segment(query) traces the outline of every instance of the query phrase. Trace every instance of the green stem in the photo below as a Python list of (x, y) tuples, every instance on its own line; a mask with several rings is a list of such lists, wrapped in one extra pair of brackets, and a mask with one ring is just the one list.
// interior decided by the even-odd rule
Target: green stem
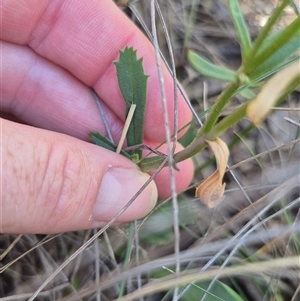
[(212, 130), (206, 137), (206, 139), (212, 141), (214, 140), (225, 132), (226, 130), (230, 128), (236, 123), (246, 116), (246, 110), (249, 103), (248, 102), (241, 105), (234, 111), (228, 115), (224, 118), (217, 124), (215, 126)]
[(228, 85), (219, 96), (216, 101), (216, 102), (212, 107), (206, 121), (205, 122), (203, 126), (198, 132), (196, 136), (196, 139), (210, 132), (214, 126), (218, 119), (222, 111), (227, 104), (240, 86), (240, 82), (235, 82), (228, 84)]
[(212, 141), (224, 133), (227, 129), (232, 127), (236, 123), (243, 118), (246, 114), (246, 110), (248, 103), (245, 103), (238, 108), (220, 121), (220, 122), (216, 124), (212, 130), (206, 135), (199, 137), (198, 134), (191, 144), (181, 151), (174, 155), (174, 159), (175, 163), (180, 162), (196, 154), (205, 148), (207, 144), (206, 140)]
[(140, 166), (141, 171), (146, 172), (152, 171), (158, 168), (162, 163), (164, 159), (162, 156), (154, 156), (156, 157), (146, 158), (142, 159), (138, 164), (139, 168)]
[[(222, 134), (229, 128), (230, 128), (236, 123), (244, 117), (245, 117), (248, 103), (244, 103), (233, 112), (229, 115), (222, 119), (219, 123), (215, 125), (211, 132), (206, 135), (199, 136), (199, 132), (196, 137), (186, 148), (179, 152), (174, 155), (174, 162), (178, 163), (186, 159), (191, 157), (204, 149), (207, 145), (206, 140), (210, 140), (210, 141), (214, 140)], [(142, 171), (147, 172), (156, 169), (162, 162), (164, 158), (158, 157), (152, 157), (141, 161), (139, 165)]]
[(198, 134), (194, 140), (193, 140), (191, 144), (190, 144), (185, 148), (181, 151), (175, 154), (174, 157), (174, 162), (177, 163), (185, 160), (193, 156), (203, 150), (207, 145), (207, 144), (204, 138), (203, 137), (199, 137), (198, 139)]

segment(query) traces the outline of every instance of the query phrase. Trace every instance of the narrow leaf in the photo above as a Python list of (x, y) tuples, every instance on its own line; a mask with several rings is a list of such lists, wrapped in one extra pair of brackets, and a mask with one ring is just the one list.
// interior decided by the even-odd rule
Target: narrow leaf
[(265, 26), (263, 27), (255, 41), (251, 50), (248, 54), (248, 58), (245, 62), (244, 67), (245, 73), (252, 65), (252, 59), (256, 56), (257, 52), (261, 49), (261, 45), (263, 44), (270, 32), (272, 28), (276, 23), (281, 16), (284, 9), (289, 3), (292, 0), (283, 0), (280, 5), (277, 6), (272, 13)]
[[(264, 61), (260, 64), (253, 65), (251, 72), (249, 73), (249, 77), (252, 79), (256, 78), (272, 70), (276, 69), (277, 66), (282, 63), (298, 50), (300, 49), (300, 36), (297, 35), (281, 47), (280, 47), (271, 55)], [(277, 37), (279, 33), (277, 33), (272, 36), (268, 38), (262, 46), (258, 54), (259, 55), (265, 51), (265, 49), (271, 45)]]
[[(99, 146), (115, 152), (117, 148), (118, 147), (114, 144), (108, 139), (97, 132), (91, 132), (90, 131), (89, 136), (92, 142)], [(120, 153), (124, 156), (130, 159), (131, 159), (131, 156), (126, 152), (122, 150), (121, 151)]]
[[(126, 47), (124, 51), (120, 51), (120, 60), (114, 63), (117, 69), (118, 82), (121, 92), (126, 103), (126, 117), (130, 109), (131, 104), (136, 104), (136, 109), (129, 127), (127, 135), (127, 142), (128, 146), (131, 146), (143, 143), (144, 119), (145, 108), (146, 100), (147, 84), (147, 80), (148, 76), (144, 74), (144, 71), (142, 63), (142, 58), (137, 60), (136, 51), (131, 47)], [(138, 154), (141, 158), (141, 150), (132, 151)]]
[[(249, 75), (260, 65), (264, 63), (267, 59), (276, 54), (280, 48), (285, 47), (291, 40), (296, 38), (295, 42), (300, 41), (299, 31), (300, 25), (300, 16), (299, 16), (285, 28), (277, 34), (273, 41), (254, 57), (251, 57), (247, 62), (247, 64), (245, 64), (243, 72)], [(282, 62), (277, 63), (283, 63)]]
[(215, 65), (200, 56), (194, 52), (190, 50), (189, 49), (187, 56), (189, 62), (195, 70), (196, 70), (200, 73), (206, 76), (217, 79), (229, 82), (236, 82), (238, 77), (237, 76), (236, 72), (226, 68), (218, 66)]
[(240, 95), (241, 93), (241, 96), (245, 98), (250, 100), (251, 99), (255, 97), (255, 93), (251, 90), (248, 88), (244, 88), (246, 89), (241, 90)]
[(229, 3), (229, 8), (233, 22), (237, 31), (239, 38), (243, 60), (246, 58), (251, 48), (252, 44), (249, 32), (246, 24), (241, 11), (239, 4), (237, 0), (229, 0), (228, 5)]
[(239, 294), (226, 284), (218, 280), (211, 281), (210, 279), (205, 281), (201, 281), (193, 283), (181, 298), (180, 300), (183, 301), (199, 300), (212, 301), (246, 301)]

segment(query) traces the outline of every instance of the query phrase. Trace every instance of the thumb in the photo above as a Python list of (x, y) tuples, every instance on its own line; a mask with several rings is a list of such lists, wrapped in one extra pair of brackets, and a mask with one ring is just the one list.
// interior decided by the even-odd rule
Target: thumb
[[(1, 172), (1, 204), (0, 231), (8, 233), (56, 233), (102, 226), (106, 222), (112, 219), (124, 206), (148, 179), (149, 175), (140, 172), (134, 163), (122, 156), (88, 143), (69, 136), (14, 123), (10, 121), (1, 119), (2, 127), (1, 158), (3, 158)], [(157, 198), (157, 190), (155, 185), (152, 181), (141, 194), (121, 216), (117, 222), (125, 222), (143, 217), (153, 208)]]

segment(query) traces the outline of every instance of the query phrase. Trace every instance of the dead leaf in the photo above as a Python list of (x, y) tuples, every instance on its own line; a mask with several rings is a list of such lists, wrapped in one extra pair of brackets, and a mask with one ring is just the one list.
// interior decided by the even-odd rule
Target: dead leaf
[(200, 198), (201, 202), (205, 204), (210, 208), (217, 206), (224, 198), (224, 192), (226, 184), (222, 182), (223, 177), (226, 169), (227, 161), (228, 163), (229, 152), (228, 148), (225, 142), (219, 138), (215, 139), (217, 140), (211, 141), (206, 141), (210, 147), (216, 158), (217, 166), (217, 170), (209, 177), (196, 188), (195, 195)]
[(300, 77), (300, 70), (299, 61), (294, 63), (278, 72), (273, 76), (266, 82), (257, 96), (252, 100), (250, 102), (247, 108), (246, 115), (255, 126), (257, 126), (262, 123), (269, 113), (279, 100), (284, 94), (288, 87), (295, 79)]

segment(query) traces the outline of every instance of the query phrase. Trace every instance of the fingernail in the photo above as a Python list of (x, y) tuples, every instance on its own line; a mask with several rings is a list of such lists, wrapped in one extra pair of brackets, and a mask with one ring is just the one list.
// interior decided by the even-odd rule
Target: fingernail
[[(105, 174), (102, 179), (98, 196), (92, 212), (92, 219), (96, 222), (105, 222), (111, 220), (130, 200), (138, 191), (145, 182), (149, 179), (149, 175), (137, 170), (118, 168), (110, 168)], [(126, 222), (144, 217), (155, 205), (157, 198), (157, 189), (155, 183), (152, 181), (130, 206), (121, 216), (118, 220), (118, 222)]]

